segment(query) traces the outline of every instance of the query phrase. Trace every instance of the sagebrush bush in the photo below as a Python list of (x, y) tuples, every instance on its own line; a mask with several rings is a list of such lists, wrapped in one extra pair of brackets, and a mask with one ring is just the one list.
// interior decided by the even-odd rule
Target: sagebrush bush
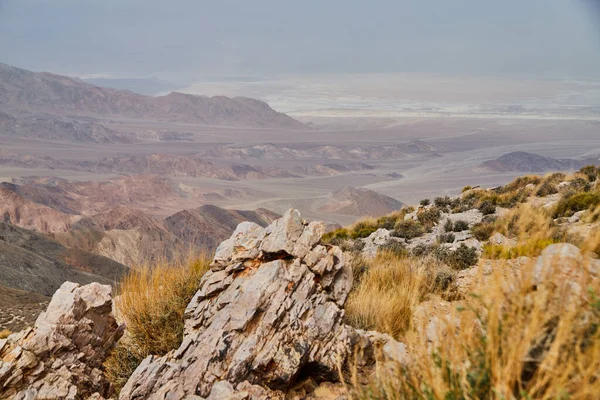
[(441, 210), (436, 207), (432, 207), (421, 211), (417, 213), (417, 218), (418, 220), (427, 231), (436, 224), (438, 223), (441, 217)]
[(410, 219), (398, 222), (395, 228), (391, 233), (391, 236), (401, 238), (407, 239), (409, 240), (421, 236), (425, 233), (425, 228), (418, 222)]
[(439, 259), (447, 264), (451, 267), (456, 270), (464, 270), (478, 263), (479, 257), (476, 249), (465, 245), (464, 243), (461, 243), (455, 251), (440, 252), (438, 256)]
[(438, 240), (439, 243), (454, 243), (455, 239), (455, 235), (453, 233), (447, 232), (439, 235)]
[(490, 238), (494, 231), (494, 222), (482, 222), (474, 225), (470, 230), (472, 234), (477, 240), (482, 241), (486, 241)]
[(454, 232), (461, 232), (469, 229), (469, 224), (467, 221), (461, 220), (459, 220), (454, 222), (453, 229)]
[(423, 199), (420, 201), (420, 205), (423, 206), (427, 206), (431, 204), (431, 203), (430, 199)]
[(126, 333), (105, 363), (106, 375), (119, 391), (141, 361), (149, 355), (162, 355), (179, 347), (183, 337), (185, 308), (198, 289), (201, 278), (209, 268), (210, 258), (205, 255), (182, 263), (161, 262), (150, 267), (143, 267), (132, 271), (124, 277), (119, 286), (119, 296), (115, 300), (116, 314), (127, 325)]
[(478, 208), (480, 212), (484, 215), (490, 215), (495, 213), (496, 211), (496, 207), (492, 202), (488, 201), (484, 201)]

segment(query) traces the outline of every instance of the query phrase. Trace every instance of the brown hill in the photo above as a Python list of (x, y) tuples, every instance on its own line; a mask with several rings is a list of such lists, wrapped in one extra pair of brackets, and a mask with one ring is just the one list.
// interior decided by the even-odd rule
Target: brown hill
[(280, 216), (266, 209), (259, 209), (255, 211), (232, 210), (228, 210), (212, 205), (206, 205), (195, 209), (181, 211), (165, 219), (165, 224), (168, 230), (176, 236), (184, 241), (206, 249), (215, 249), (218, 244), (230, 236), (240, 222), (249, 221), (265, 226)]
[(387, 214), (400, 209), (403, 205), (401, 202), (393, 198), (365, 188), (344, 187), (333, 192), (329, 198), (327, 204), (319, 208), (320, 211), (355, 216), (379, 216)]
[(494, 160), (487, 161), (483, 163), (484, 167), (497, 172), (529, 172), (564, 171), (570, 171), (579, 169), (585, 165), (596, 164), (600, 161), (598, 158), (590, 158), (582, 160), (568, 159), (556, 159), (526, 152), (513, 152), (504, 155)]
[(67, 280), (80, 283), (100, 282), (107, 284), (113, 284), (124, 274), (127, 269), (124, 265), (110, 259), (78, 249), (67, 248), (43, 234), (20, 228), (10, 224), (0, 222), (0, 279), (0, 284), (7, 287), (48, 296), (52, 295), (63, 282)]
[(157, 97), (145, 96), (128, 91), (98, 87), (73, 78), (49, 73), (37, 73), (13, 67), (0, 63), (0, 108), (7, 110), (22, 110), (63, 115), (95, 116), (116, 118), (121, 117), (147, 120), (185, 122), (209, 125), (275, 128), (306, 129), (305, 125), (282, 113), (276, 112), (264, 102), (254, 99), (240, 97), (232, 98), (221, 96), (210, 97), (189, 95), (175, 92), (165, 96)]

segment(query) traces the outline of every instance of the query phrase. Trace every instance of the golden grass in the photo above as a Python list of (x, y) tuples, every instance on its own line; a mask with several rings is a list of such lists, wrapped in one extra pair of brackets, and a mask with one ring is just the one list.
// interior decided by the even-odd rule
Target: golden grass
[(5, 329), (0, 331), (0, 339), (4, 339), (8, 337), (12, 332), (9, 330)]
[(409, 328), (415, 308), (428, 294), (437, 291), (441, 291), (444, 285), (444, 276), (449, 277), (452, 272), (440, 262), (431, 257), (416, 258), (399, 256), (389, 252), (380, 252), (374, 260), (364, 261), (366, 272), (362, 273), (350, 294), (345, 306), (347, 322), (354, 327), (366, 330), (375, 330), (386, 333), (398, 338)]
[(126, 333), (105, 364), (107, 378), (120, 390), (139, 363), (149, 355), (163, 355), (179, 346), (183, 337), (185, 308), (197, 290), (202, 276), (209, 269), (210, 257), (201, 256), (194, 259), (176, 263), (162, 262), (150, 267), (144, 267), (134, 270), (121, 281), (119, 289), (119, 296), (115, 300), (117, 315), (126, 325)]
[(544, 248), (551, 244), (565, 241), (569, 238), (555, 226), (551, 217), (545, 210), (535, 207), (527, 203), (522, 203), (511, 210), (503, 217), (498, 219), (494, 224), (494, 231), (502, 234), (517, 241), (516, 246), (489, 244), (485, 246), (483, 256), (487, 258), (500, 259), (508, 259), (523, 256), (538, 256)]
[[(579, 277), (572, 275), (569, 281), (555, 273), (541, 285), (534, 285), (531, 266), (515, 277), (497, 272), (476, 287), (476, 295), (467, 300), (467, 307), (455, 311), (448, 321), (460, 318), (459, 326), (450, 322), (439, 325), (439, 343), (428, 343), (425, 337), (412, 332), (405, 337), (412, 361), (405, 368), (399, 365), (391, 370), (380, 370), (371, 384), (365, 387), (356, 384), (351, 397), (361, 399), (564, 399), (597, 399), (600, 389), (600, 280), (587, 274), (587, 262), (582, 265), (570, 266), (579, 272)], [(579, 291), (571, 291), (574, 281), (579, 285)]]

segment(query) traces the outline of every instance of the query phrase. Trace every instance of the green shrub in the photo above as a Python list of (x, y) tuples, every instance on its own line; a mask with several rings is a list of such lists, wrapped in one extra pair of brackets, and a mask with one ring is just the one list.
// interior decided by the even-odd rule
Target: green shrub
[(443, 233), (439, 235), (438, 240), (439, 243), (454, 243), (455, 239), (455, 235), (452, 233), (446, 232), (448, 233)]
[(442, 261), (446, 262), (451, 268), (458, 270), (463, 270), (468, 268), (478, 263), (479, 258), (476, 249), (467, 246), (463, 243), (462, 243), (455, 251), (451, 251), (445, 254), (441, 257)]
[(484, 215), (488, 215), (493, 214), (496, 212), (496, 206), (492, 203), (488, 201), (484, 201), (478, 208), (480, 212)]
[(417, 218), (422, 225), (428, 230), (436, 224), (438, 223), (441, 217), (441, 213), (440, 209), (436, 207), (433, 207), (422, 211), (417, 214)]
[(452, 221), (453, 220), (447, 219), (444, 225), (444, 228), (445, 232), (452, 232), (454, 228), (454, 225)]
[(536, 193), (536, 196), (541, 197), (545, 197), (554, 194), (558, 193), (559, 191), (556, 185), (548, 181), (545, 181), (540, 187)]
[(583, 211), (600, 205), (600, 194), (597, 192), (584, 192), (582, 193), (578, 193), (562, 199), (556, 207), (554, 211), (554, 218), (563, 217), (568, 217), (579, 211)]
[(345, 240), (350, 238), (350, 234), (346, 228), (340, 228), (333, 231), (327, 233), (323, 235), (321, 241), (325, 244), (332, 244), (334, 240), (338, 241), (339, 242), (341, 240)]
[(350, 235), (351, 239), (366, 238), (378, 229), (377, 225), (374, 224), (368, 221), (359, 221), (352, 228), (352, 232), (351, 230)]
[(381, 228), (389, 230), (395, 229), (394, 228), (397, 222), (397, 218), (393, 216), (385, 216), (378, 218), (376, 222), (378, 228)]
[(463, 193), (472, 189), (472, 186), (466, 186), (462, 189), (462, 193)]
[(424, 199), (420, 201), (420, 205), (423, 206), (427, 206), (431, 204), (431, 201), (428, 199)]
[(436, 207), (443, 208), (451, 205), (452, 203), (452, 199), (448, 196), (444, 196), (446, 197), (437, 197), (434, 199), (434, 203)]
[(480, 241), (486, 241), (490, 238), (494, 231), (494, 224), (490, 222), (482, 222), (477, 224), (476, 224), (471, 228), (471, 232), (476, 239)]
[(394, 231), (392, 231), (391, 236), (396, 237), (407, 239), (412, 239), (420, 236), (424, 234), (425, 230), (421, 224), (413, 220), (405, 220), (399, 222), (396, 226)]
[(454, 222), (453, 231), (456, 232), (461, 232), (469, 229), (469, 225), (467, 221), (461, 220), (459, 220)]
[(582, 168), (581, 168), (579, 172), (587, 176), (589, 181), (593, 182), (598, 178), (599, 172), (598, 168), (597, 168), (593, 165), (589, 165)]

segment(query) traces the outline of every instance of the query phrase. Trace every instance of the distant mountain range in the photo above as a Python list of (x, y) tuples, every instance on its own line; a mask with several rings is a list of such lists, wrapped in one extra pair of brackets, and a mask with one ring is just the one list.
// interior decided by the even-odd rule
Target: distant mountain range
[[(102, 118), (121, 118), (189, 123), (217, 126), (229, 126), (265, 128), (307, 129), (306, 125), (282, 113), (277, 112), (264, 102), (259, 100), (241, 97), (230, 98), (223, 96), (207, 97), (173, 92), (164, 96), (154, 97), (138, 94), (130, 91), (99, 87), (74, 78), (43, 72), (33, 72), (0, 63), (0, 109), (3, 113), (0, 126), (5, 125), (3, 134), (16, 134), (33, 130), (40, 131), (40, 135), (47, 135), (39, 124), (46, 122), (52, 124), (71, 123), (67, 118), (95, 117)], [(39, 127), (11, 127), (10, 122), (11, 117), (18, 119), (25, 118), (28, 126), (38, 124)], [(89, 125), (75, 126), (70, 130), (83, 131), (83, 138), (96, 128)], [(64, 140), (70, 140), (74, 132), (68, 132)]]
[(600, 158), (572, 159), (557, 159), (546, 157), (536, 154), (524, 152), (511, 152), (500, 157), (494, 160), (487, 161), (483, 163), (484, 167), (493, 171), (502, 172), (523, 172), (536, 173), (550, 171), (564, 171), (577, 170), (586, 165), (595, 165), (599, 163)]
[[(107, 181), (72, 182), (55, 178), (25, 178), (18, 183), (0, 183), (0, 213), (5, 223), (52, 236), (54, 240), (69, 248), (102, 255), (125, 265), (135, 266), (164, 259), (173, 259), (186, 255), (191, 251), (213, 251), (222, 240), (226, 239), (240, 222), (249, 220), (265, 226), (280, 215), (264, 209), (254, 211), (228, 210), (212, 205), (205, 205), (177, 212), (164, 218), (151, 215), (141, 209), (153, 209), (157, 203), (179, 208), (184, 204), (196, 204), (203, 195), (192, 192), (185, 192), (182, 187), (165, 177), (153, 176), (130, 176)], [(239, 194), (233, 193), (222, 193), (230, 198)]]

